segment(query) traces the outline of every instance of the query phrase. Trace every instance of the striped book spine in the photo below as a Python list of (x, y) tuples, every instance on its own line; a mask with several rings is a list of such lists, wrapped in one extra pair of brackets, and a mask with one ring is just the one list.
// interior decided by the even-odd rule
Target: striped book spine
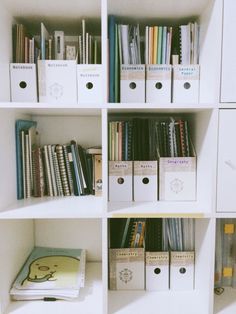
[(57, 144), (56, 146), (56, 150), (58, 161), (60, 173), (62, 183), (63, 191), (65, 196), (69, 196), (70, 195), (70, 191), (68, 181), (66, 170), (66, 168), (64, 158), (63, 149), (62, 145)]

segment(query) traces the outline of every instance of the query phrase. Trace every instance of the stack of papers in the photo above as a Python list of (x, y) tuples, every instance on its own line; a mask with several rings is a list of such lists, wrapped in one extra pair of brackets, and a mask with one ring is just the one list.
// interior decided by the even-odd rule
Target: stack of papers
[(10, 291), (10, 294), (14, 300), (46, 299), (50, 298), (55, 299), (63, 299), (70, 300), (79, 296), (80, 287), (84, 287), (85, 273), (86, 253), (84, 249), (70, 249), (39, 247), (35, 247), (18, 274), (14, 283)]

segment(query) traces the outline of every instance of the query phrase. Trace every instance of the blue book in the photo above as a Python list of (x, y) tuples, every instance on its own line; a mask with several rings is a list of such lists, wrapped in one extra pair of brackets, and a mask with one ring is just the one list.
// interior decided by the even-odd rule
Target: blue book
[(162, 57), (161, 55), (162, 62), (160, 63), (165, 64), (167, 63), (166, 60), (166, 56), (167, 40), (167, 26), (163, 26), (162, 37)]
[(109, 48), (109, 102), (115, 102), (115, 23), (115, 16), (111, 15), (108, 18), (108, 28)]
[(24, 198), (24, 194), (23, 171), (23, 162), (22, 149), (21, 132), (29, 130), (32, 127), (36, 127), (38, 122), (29, 120), (24, 120), (18, 119), (20, 120), (16, 120), (15, 127), (16, 148), (16, 159), (17, 179), (17, 199), (19, 200)]

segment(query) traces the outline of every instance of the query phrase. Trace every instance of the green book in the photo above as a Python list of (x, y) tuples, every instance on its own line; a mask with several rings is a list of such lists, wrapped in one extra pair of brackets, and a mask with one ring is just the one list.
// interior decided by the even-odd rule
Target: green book
[(161, 64), (162, 62), (162, 36), (163, 28), (164, 27), (160, 26), (158, 28), (158, 44), (157, 59), (157, 64)]

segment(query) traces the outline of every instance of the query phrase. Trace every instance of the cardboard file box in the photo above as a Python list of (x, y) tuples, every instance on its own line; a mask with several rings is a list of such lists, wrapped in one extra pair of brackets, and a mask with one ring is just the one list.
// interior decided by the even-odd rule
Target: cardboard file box
[(152, 65), (147, 65), (146, 70), (146, 102), (149, 103), (156, 103), (154, 102), (163, 103), (170, 103), (171, 101), (171, 85), (172, 67), (168, 65), (158, 65), (150, 64)]
[(132, 201), (133, 199), (133, 162), (131, 161), (109, 161), (109, 201)]
[(145, 102), (145, 65), (138, 64), (136, 65), (121, 65), (121, 71), (120, 80), (121, 78), (120, 87), (120, 101), (126, 103), (141, 102)]
[(188, 251), (190, 252), (171, 252), (170, 271), (170, 289), (173, 290), (193, 290), (194, 288), (194, 255), (195, 255), (193, 251)]
[(76, 64), (76, 60), (38, 60), (38, 76), (39, 98), (39, 102), (46, 102), (58, 104), (77, 103), (77, 93)]
[(151, 291), (169, 290), (169, 252), (146, 252), (146, 290)]
[(78, 64), (77, 67), (77, 79), (78, 103), (101, 103), (103, 99), (103, 95), (102, 90), (103, 92), (102, 83), (102, 67), (101, 65), (91, 64)]
[(121, 249), (109, 249), (109, 288), (112, 290), (144, 290), (144, 268), (145, 270), (144, 261), (144, 248), (123, 248)]
[(159, 199), (166, 201), (192, 201), (196, 200), (196, 157), (161, 157), (159, 161)]
[(36, 64), (12, 63), (10, 65), (10, 70), (11, 92), (11, 101), (14, 102), (37, 102), (37, 92), (36, 69)]
[(174, 103), (198, 103), (199, 99), (199, 76), (200, 70), (199, 65), (178, 65), (173, 67), (173, 95), (172, 99)]
[(134, 167), (134, 173), (133, 171), (134, 177), (134, 201), (157, 201), (157, 190), (158, 192), (157, 183), (157, 161), (134, 161), (133, 165)]

